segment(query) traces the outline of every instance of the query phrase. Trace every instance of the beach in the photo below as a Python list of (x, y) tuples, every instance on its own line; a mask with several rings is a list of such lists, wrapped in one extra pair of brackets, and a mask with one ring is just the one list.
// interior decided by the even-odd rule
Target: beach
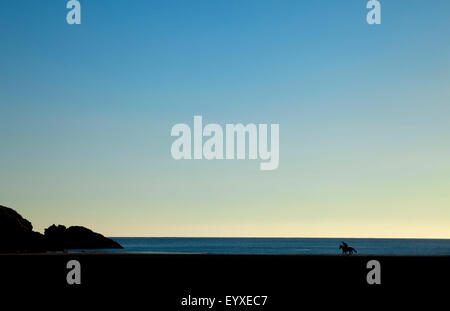
[[(0, 271), (2, 286), (41, 289), (64, 288), (68, 290), (76, 288), (90, 289), (105, 288), (120, 290), (144, 289), (158, 298), (167, 295), (173, 298), (191, 294), (204, 295), (212, 293), (221, 294), (268, 294), (288, 299), (291, 292), (331, 289), (361, 289), (369, 291), (383, 289), (440, 287), (450, 276), (450, 256), (388, 256), (344, 255), (226, 255), (204, 254), (147, 254), (113, 253), (84, 253), (18, 254), (0, 254)], [(381, 284), (368, 285), (366, 277), (369, 271), (366, 264), (372, 260), (378, 261), (381, 266)], [(81, 284), (69, 285), (66, 278), (69, 271), (66, 264), (72, 260), (79, 261), (81, 268)]]

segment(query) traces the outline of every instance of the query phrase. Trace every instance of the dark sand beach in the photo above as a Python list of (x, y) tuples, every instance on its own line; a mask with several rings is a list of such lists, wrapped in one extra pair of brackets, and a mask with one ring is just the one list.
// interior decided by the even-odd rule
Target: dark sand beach
[[(201, 254), (155, 254), (91, 253), (54, 253), (50, 254), (0, 254), (0, 273), (3, 287), (36, 290), (48, 290), (64, 288), (68, 291), (105, 289), (115, 292), (126, 293), (147, 292), (148, 296), (133, 299), (150, 299), (155, 303), (179, 306), (181, 298), (190, 296), (203, 297), (213, 296), (224, 300), (226, 295), (269, 295), (268, 303), (274, 305), (295, 305), (299, 294), (325, 292), (353, 292), (362, 290), (369, 294), (381, 292), (385, 290), (396, 291), (400, 289), (424, 289), (440, 288), (450, 278), (450, 256), (374, 256), (354, 255), (350, 256), (336, 255), (223, 255)], [(369, 285), (366, 280), (367, 272), (367, 262), (374, 259), (381, 263), (381, 285)], [(66, 276), (69, 271), (66, 267), (69, 260), (78, 260), (81, 265), (81, 285), (67, 285)], [(307, 295), (301, 299), (308, 299)]]

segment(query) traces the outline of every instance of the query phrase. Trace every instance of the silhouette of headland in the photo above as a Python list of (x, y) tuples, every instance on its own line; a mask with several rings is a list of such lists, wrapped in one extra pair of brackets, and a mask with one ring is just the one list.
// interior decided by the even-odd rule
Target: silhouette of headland
[(102, 235), (82, 226), (72, 226), (68, 228), (62, 225), (53, 225), (47, 228), (43, 234), (33, 231), (32, 223), (23, 217), (13, 209), (0, 205), (0, 253), (15, 253), (19, 252), (28, 253), (33, 253), (51, 251), (60, 251), (68, 249), (93, 249), (116, 248), (123, 248), (120, 244)]

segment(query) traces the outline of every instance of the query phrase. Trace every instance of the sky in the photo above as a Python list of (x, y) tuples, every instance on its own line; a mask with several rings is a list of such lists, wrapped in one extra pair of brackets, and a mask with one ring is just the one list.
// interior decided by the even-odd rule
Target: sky
[[(42, 231), (51, 224), (83, 225), (108, 236), (373, 237), (450, 238), (450, 32), (450, 1), (381, 1), (381, 25), (366, 24), (366, 0), (333, 1), (205, 0), (125, 1), (81, 0), (81, 25), (67, 25), (66, 1), (42, 1), (4, 0), (0, 4), (0, 204), (13, 208), (33, 223), (35, 230)], [(260, 160), (174, 160), (171, 156), (171, 127), (178, 123), (193, 124), (193, 115), (202, 115), (204, 123), (277, 123), (280, 127), (280, 162), (277, 170), (259, 171)]]

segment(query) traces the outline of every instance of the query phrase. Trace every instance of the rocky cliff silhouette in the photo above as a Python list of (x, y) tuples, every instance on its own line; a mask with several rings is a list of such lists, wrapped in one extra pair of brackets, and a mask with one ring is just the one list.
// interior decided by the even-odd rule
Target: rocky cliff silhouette
[(31, 222), (24, 218), (13, 209), (0, 205), (0, 253), (21, 252), (44, 252), (50, 250), (81, 249), (121, 248), (123, 247), (118, 243), (82, 226), (74, 226), (67, 228), (61, 225), (53, 225), (46, 229), (44, 234), (34, 231)]
[(46, 229), (44, 234), (47, 239), (49, 249), (84, 249), (107, 248), (122, 248), (122, 246), (113, 240), (106, 238), (102, 235), (84, 227), (80, 226), (72, 226), (68, 228), (62, 225), (53, 225)]

